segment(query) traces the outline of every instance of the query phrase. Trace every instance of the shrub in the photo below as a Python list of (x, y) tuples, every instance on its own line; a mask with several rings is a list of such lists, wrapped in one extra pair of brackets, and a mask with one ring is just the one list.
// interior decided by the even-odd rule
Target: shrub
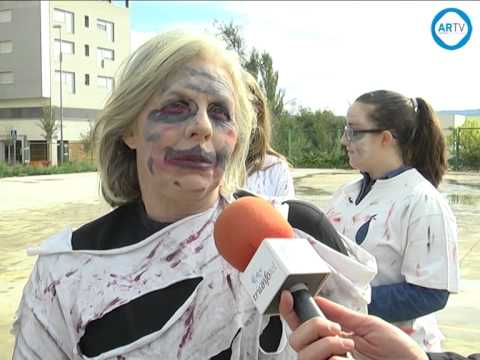
[(7, 177), (41, 175), (56, 174), (85, 172), (96, 171), (96, 167), (94, 163), (90, 161), (86, 160), (78, 161), (67, 162), (61, 165), (57, 166), (38, 167), (34, 167), (29, 165), (17, 165), (13, 166), (9, 165), (4, 162), (0, 162), (0, 178)]

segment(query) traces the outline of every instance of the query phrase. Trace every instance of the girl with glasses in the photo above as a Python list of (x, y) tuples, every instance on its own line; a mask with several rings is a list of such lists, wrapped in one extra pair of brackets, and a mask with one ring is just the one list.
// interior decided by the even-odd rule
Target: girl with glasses
[(369, 312), (397, 325), (411, 335), (426, 351), (441, 351), (441, 336), (433, 313), (445, 307), (450, 293), (458, 291), (459, 274), (457, 252), (457, 228), (455, 218), (447, 202), (437, 189), (447, 168), (445, 141), (437, 119), (430, 105), (421, 98), (409, 98), (392, 91), (379, 90), (364, 94), (357, 98), (348, 111), (347, 122), (342, 140), (348, 154), (350, 165), (361, 172), (362, 178), (340, 188), (334, 195), (328, 207), (327, 215), (338, 231), (353, 239), (377, 259), (378, 272), (372, 283), (372, 299), (369, 305)]

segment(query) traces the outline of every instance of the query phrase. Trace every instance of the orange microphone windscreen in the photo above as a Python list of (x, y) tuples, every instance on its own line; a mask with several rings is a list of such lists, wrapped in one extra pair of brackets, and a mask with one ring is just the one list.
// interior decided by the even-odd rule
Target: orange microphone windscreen
[(220, 254), (233, 266), (240, 271), (244, 271), (257, 249), (265, 238), (294, 238), (294, 233), (293, 229), (284, 217), (268, 202), (262, 198), (254, 197), (242, 197), (225, 208), (218, 218), (214, 226), (214, 238), (216, 246)]

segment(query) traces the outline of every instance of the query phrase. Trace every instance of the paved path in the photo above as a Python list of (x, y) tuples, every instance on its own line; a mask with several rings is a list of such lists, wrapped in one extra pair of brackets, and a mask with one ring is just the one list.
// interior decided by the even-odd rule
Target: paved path
[(100, 198), (100, 188), (97, 173), (91, 172), (89, 173), (66, 174), (50, 175), (43, 175), (23, 177), (0, 178), (0, 212), (21, 209), (44, 208), (54, 204), (69, 202), (77, 202), (82, 203), (96, 201)]
[[(78, 226), (108, 210), (108, 206), (101, 198), (97, 173), (81, 173), (79, 174), (49, 175), (0, 179), (0, 360), (9, 359), (14, 340), (7, 332), (20, 297), (22, 288), (30, 271), (34, 258), (26, 258), (24, 250), (28, 243), (38, 242), (67, 225)], [(446, 349), (466, 353), (480, 350), (480, 306), (477, 299), (480, 299), (480, 280), (477, 260), (480, 254), (474, 244), (480, 232), (480, 214), (476, 205), (469, 205), (464, 214), (460, 212), (455, 213), (460, 227), (461, 241), (470, 241), (462, 247), (467, 250), (473, 247), (462, 267), (462, 275), (465, 279), (461, 285), (461, 292), (451, 297), (446, 309), (440, 312), (438, 316), (442, 331), (447, 335)], [(298, 197), (311, 201), (322, 207), (337, 187), (359, 175), (355, 172), (346, 170), (294, 169), (294, 176)], [(471, 173), (456, 173), (448, 175), (455, 191), (479, 192), (479, 176)]]

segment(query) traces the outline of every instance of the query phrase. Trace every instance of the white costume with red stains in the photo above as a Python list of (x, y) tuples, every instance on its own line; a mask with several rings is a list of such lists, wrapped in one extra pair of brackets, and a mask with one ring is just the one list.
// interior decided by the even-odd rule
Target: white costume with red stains
[[(228, 264), (218, 253), (213, 240), (213, 223), (226, 203), (222, 199), (211, 209), (176, 222), (133, 245), (102, 251), (72, 251), (70, 230), (66, 230), (50, 238), (33, 252), (39, 256), (23, 294), (13, 329), (16, 339), (14, 359), (88, 359), (79, 352), (78, 344), (85, 331), (86, 324), (143, 295), (182, 280), (197, 277), (203, 277), (192, 294), (161, 329), (124, 346), (109, 350), (93, 359), (208, 359), (231, 346), (231, 359), (295, 359), (296, 355), (288, 345), (285, 325), (278, 351), (274, 353), (266, 353), (259, 348), (259, 337), (268, 320), (258, 312), (239, 281), (239, 272)], [(369, 283), (375, 272), (375, 260), (356, 244), (346, 243), (352, 252), (351, 257), (346, 257), (317, 242), (315, 248), (331, 266), (333, 273), (323, 288), (326, 296), (353, 309), (365, 311), (369, 295)]]
[(295, 193), (292, 174), (286, 161), (276, 156), (269, 154), (267, 154), (261, 169), (250, 174), (247, 179), (246, 189), (251, 192), (267, 197), (279, 197), (294, 198)]
[[(350, 239), (355, 239), (360, 228), (369, 222), (368, 231), (361, 246), (376, 257), (379, 271), (372, 282), (372, 286), (395, 284), (405, 282), (433, 289), (445, 289), (451, 292), (458, 292), (459, 274), (457, 251), (457, 230), (455, 218), (447, 202), (437, 190), (415, 169), (410, 169), (389, 179), (377, 179), (369, 193), (356, 206), (355, 201), (360, 191), (361, 180), (357, 180), (341, 187), (334, 195), (328, 207), (327, 216), (338, 231)], [(394, 323), (407, 330), (414, 331), (411, 335), (426, 351), (441, 351), (441, 341), (443, 337), (438, 328), (434, 315), (430, 314), (413, 320)]]

